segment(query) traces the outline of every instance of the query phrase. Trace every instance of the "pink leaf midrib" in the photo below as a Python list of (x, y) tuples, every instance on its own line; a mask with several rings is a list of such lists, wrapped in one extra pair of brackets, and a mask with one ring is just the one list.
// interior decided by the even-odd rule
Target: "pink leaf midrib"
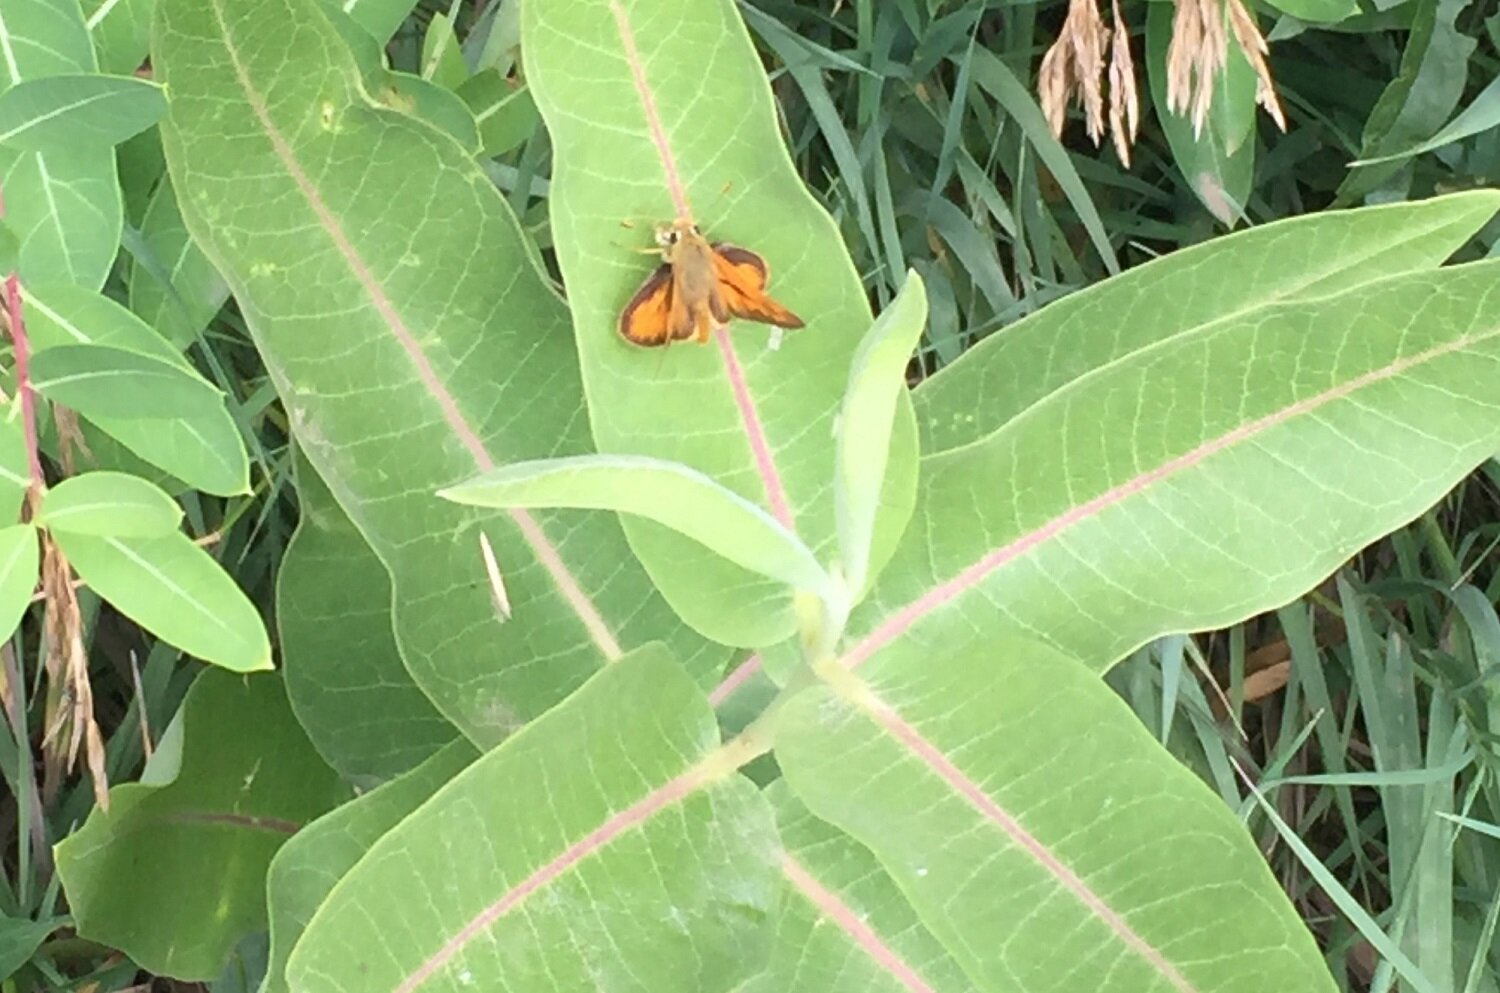
[(532, 872), (473, 917), (435, 952), (393, 988), (392, 993), (413, 993), (498, 920), (518, 907), (530, 896), (549, 885), (628, 830), (643, 825), (658, 813), (686, 798), (714, 781), (701, 763), (651, 791), (631, 806), (615, 814), (568, 846), (558, 855)]
[(912, 993), (937, 993), (920, 974), (908, 963), (852, 908), (791, 855), (783, 853), (781, 867), (784, 876), (822, 915), (836, 926), (883, 972), (890, 976)]
[[(249, 105), (277, 156), (384, 323), (407, 356), (421, 384), (437, 404), (450, 429), (470, 455), (479, 471), (493, 470), (495, 464), (481, 440), (386, 293), (345, 232), (273, 120), (262, 94), (255, 88), (224, 18), (219, 0), (209, 1), (235, 75)], [(506, 511), (567, 604), (602, 655), (611, 662), (624, 655), (620, 645), (593, 599), (586, 593), (538, 522), (525, 510)]]
[[(731, 393), (763, 490), (767, 506), (775, 518), (792, 532), (796, 533), (795, 517), (760, 415), (729, 333), (721, 327), (714, 336), (720, 351)], [(644, 63), (627, 14), (619, 0), (610, 0), (610, 9), (615, 20), (626, 62), (647, 123), (647, 129), (662, 166), (665, 183), (679, 218), (692, 220), (691, 205), (647, 76)]]

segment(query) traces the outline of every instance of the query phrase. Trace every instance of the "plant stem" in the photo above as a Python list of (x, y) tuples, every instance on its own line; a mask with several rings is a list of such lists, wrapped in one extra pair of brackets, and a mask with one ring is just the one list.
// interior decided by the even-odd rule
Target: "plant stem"
[[(10, 335), (13, 341), (16, 367), (16, 386), (21, 406), (22, 424), (30, 476), (28, 506), (45, 490), (45, 479), (40, 458), (35, 411), (35, 399), (29, 372), (30, 348), (22, 317), (21, 292), (18, 270), (6, 275), (4, 286), (5, 304)], [(3, 191), (0, 191), (0, 219), (5, 213)]]

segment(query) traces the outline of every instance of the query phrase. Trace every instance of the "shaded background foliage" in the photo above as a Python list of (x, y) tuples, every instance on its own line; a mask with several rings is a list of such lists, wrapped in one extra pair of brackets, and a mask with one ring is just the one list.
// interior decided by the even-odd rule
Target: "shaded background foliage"
[[(1068, 5), (904, 0), (799, 3), (760, 0), (741, 9), (765, 60), (799, 174), (835, 216), (876, 308), (889, 304), (908, 265), (924, 276), (932, 315), (912, 380), (939, 369), (977, 340), (1052, 301), (1120, 270), (1227, 231), (1189, 177), (1198, 173), (1171, 131), (1182, 126), (1159, 107), (1148, 33), (1169, 0), (1125, 4), (1144, 113), (1128, 170), (1110, 147), (1094, 148), (1075, 114), (1059, 143), (1046, 132), (1033, 93), (1038, 62), (1060, 32)], [(1492, 947), (1500, 899), (1500, 847), (1482, 835), (1463, 834), (1447, 881), (1413, 832), (1442, 800), (1440, 779), (1460, 802), (1495, 789), (1493, 748), (1453, 757), (1430, 731), (1465, 721), (1491, 746), (1492, 686), (1460, 680), (1461, 662), (1500, 660), (1500, 621), (1496, 621), (1499, 467), (1492, 461), (1422, 519), (1359, 556), (1337, 579), (1279, 612), (1209, 636), (1167, 639), (1140, 651), (1108, 679), (1170, 747), (1231, 802), (1239, 804), (1238, 774), (1285, 784), (1274, 793), (1279, 812), (1391, 934), (1420, 910), (1423, 927), (1446, 913), (1459, 973), (1473, 990), (1497, 988), (1500, 953)], [(1284, 133), (1257, 113), (1246, 146), (1254, 152), (1240, 206), (1248, 224), (1361, 203), (1422, 199), (1438, 192), (1493, 184), (1500, 168), (1500, 90), (1495, 90), (1500, 14), (1489, 0), (1364, 3), (1326, 24), (1310, 23), (1265, 5), (1257, 10), (1288, 125)], [(285, 416), (232, 303), (188, 351), (198, 368), (223, 390), (251, 450), (253, 494), (243, 499), (183, 494), (190, 530), (217, 536), (213, 552), (269, 616), (281, 558), (299, 516)], [(194, 672), (119, 616), (86, 599), (97, 708), (112, 781), (138, 775), (144, 740), (167, 726)], [(61, 782), (43, 811), (22, 809), (12, 788), (0, 819), (9, 891), (26, 893), (52, 879), (44, 853), (93, 803), (89, 783)], [(1363, 935), (1333, 909), (1266, 819), (1250, 819), (1280, 877), (1353, 989), (1378, 988), (1386, 981)], [(534, 117), (521, 116), (486, 169), (546, 251), (549, 139)], [(501, 52), (495, 66), (524, 74), (512, 0), (453, 7), (466, 55)], [(160, 154), (144, 136), (120, 150), (127, 200), (126, 262), (111, 275), (110, 292), (125, 297), (132, 269), (161, 263), (140, 236), (146, 205), (130, 171)], [(135, 968), (104, 949), (60, 935), (42, 948), (55, 976), (88, 974), (106, 990), (136, 982)], [(387, 49), (393, 68), (420, 71), (431, 22), (451, 6), (423, 0)], [(1459, 118), (1458, 139), (1403, 159), (1351, 168), (1350, 161), (1407, 152)], [(1499, 227), (1493, 222), (1458, 258), (1492, 256)], [(13, 786), (27, 757), (8, 742), (0, 759)], [(1401, 901), (1428, 881), (1440, 892)], [(10, 689), (26, 681), (8, 665)]]

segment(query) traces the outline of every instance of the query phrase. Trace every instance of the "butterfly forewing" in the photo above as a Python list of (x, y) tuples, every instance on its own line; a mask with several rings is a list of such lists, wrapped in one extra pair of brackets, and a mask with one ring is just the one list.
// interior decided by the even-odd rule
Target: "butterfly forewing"
[(800, 318), (767, 294), (768, 270), (763, 258), (754, 252), (733, 245), (719, 244), (714, 247), (713, 259), (717, 281), (719, 312), (714, 315), (722, 322), (734, 317), (787, 328), (799, 328), (805, 325)]

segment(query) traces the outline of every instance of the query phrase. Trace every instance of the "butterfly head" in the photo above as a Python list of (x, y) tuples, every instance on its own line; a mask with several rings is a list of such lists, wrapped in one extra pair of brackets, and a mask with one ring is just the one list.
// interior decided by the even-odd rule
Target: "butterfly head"
[(684, 240), (690, 237), (701, 238), (697, 225), (687, 219), (679, 219), (669, 224), (658, 225), (655, 232), (655, 239), (658, 245), (665, 250), (671, 250)]

